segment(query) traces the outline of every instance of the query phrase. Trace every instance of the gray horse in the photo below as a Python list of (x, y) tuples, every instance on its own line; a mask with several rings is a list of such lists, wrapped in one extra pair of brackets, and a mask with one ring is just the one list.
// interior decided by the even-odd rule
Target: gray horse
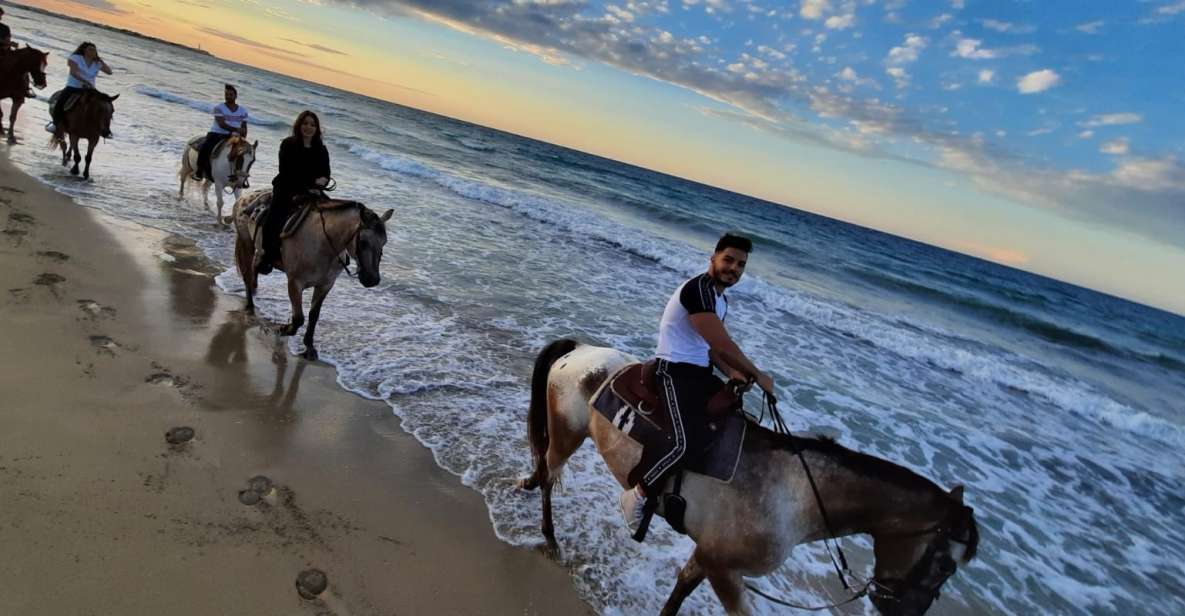
[[(846, 449), (830, 440), (777, 434), (751, 423), (735, 476), (729, 484), (696, 473), (685, 473), (681, 493), (687, 503), (684, 525), (697, 547), (681, 571), (662, 613), (675, 615), (685, 599), (706, 577), (729, 615), (751, 613), (743, 576), (764, 576), (779, 567), (797, 544), (827, 539), (828, 531), (797, 452), (801, 451), (812, 473), (835, 536), (866, 533), (874, 538), (874, 578), (865, 590), (878, 610), (887, 616), (922, 615), (936, 598), (942, 585), (957, 569), (957, 563), (970, 561), (978, 547), (978, 530), (972, 509), (964, 504), (962, 486), (948, 492), (923, 477), (890, 462)], [(590, 412), (589, 401), (609, 376), (637, 359), (617, 350), (560, 339), (547, 346), (537, 358), (532, 379), (528, 429), (535, 465), (532, 474), (518, 482), (522, 489), (542, 488), (543, 532), (550, 551), (557, 552), (551, 508), (551, 490), (569, 456), (591, 435), (614, 478), (624, 487), (629, 473), (641, 456), (641, 447), (598, 413)]]
[[(306, 347), (303, 356), (311, 361), (318, 358), (314, 344), (314, 333), (323, 302), (347, 264), (347, 257), (357, 262), (357, 276), (363, 287), (373, 287), (380, 283), (379, 265), (387, 238), (385, 224), (392, 216), (394, 210), (387, 210), (381, 217), (358, 202), (329, 199), (323, 199), (280, 241), (284, 263), (276, 265), (285, 272), (292, 309), (290, 322), (279, 331), (282, 336), (295, 335), (305, 320), (302, 302), (303, 290), (314, 288), (306, 332), (303, 340)], [(236, 201), (233, 212), (236, 231), (235, 251), (237, 267), (246, 287), (248, 312), (253, 313), (258, 277), (254, 263), (257, 227), (263, 224), (252, 215), (261, 200), (271, 200), (271, 190), (265, 190), (246, 195)]]

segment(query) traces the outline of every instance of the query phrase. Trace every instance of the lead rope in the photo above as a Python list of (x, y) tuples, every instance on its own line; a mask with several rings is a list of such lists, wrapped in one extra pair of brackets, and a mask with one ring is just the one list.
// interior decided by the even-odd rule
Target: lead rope
[[(333, 253), (347, 275), (352, 278), (356, 278), (355, 274), (350, 272), (348, 256), (343, 258), (341, 254), (344, 251), (338, 251), (327, 231), (323, 210), (317, 208), (318, 213), (321, 221), (321, 225), (326, 239)], [(347, 241), (347, 246), (359, 232), (361, 228), (361, 223)], [(316, 208), (316, 205), (311, 206)]]

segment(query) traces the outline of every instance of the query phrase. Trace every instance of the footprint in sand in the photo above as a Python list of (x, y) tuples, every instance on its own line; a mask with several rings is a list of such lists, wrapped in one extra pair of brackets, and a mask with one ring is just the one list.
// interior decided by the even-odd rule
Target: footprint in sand
[(24, 194), (25, 192), (24, 190), (9, 186), (5, 185), (0, 185), (0, 191), (20, 194)]
[(53, 287), (67, 280), (64, 277), (54, 273), (42, 273), (32, 282), (36, 285)]
[(188, 384), (188, 379), (182, 376), (171, 374), (167, 372), (160, 372), (149, 375), (144, 382), (155, 385), (161, 385), (178, 388), (181, 388)]
[(67, 254), (57, 251), (42, 251), (36, 252), (37, 256), (51, 260), (60, 263), (70, 260), (71, 257)]
[(165, 434), (165, 440), (171, 445), (183, 445), (189, 442), (197, 435), (193, 428), (185, 426), (171, 428)]
[(322, 571), (318, 569), (308, 569), (300, 573), (296, 579), (296, 587), (300, 596), (305, 599), (310, 600), (314, 600), (328, 588), (328, 579), (326, 574)]
[(89, 337), (91, 344), (99, 353), (115, 356), (115, 351), (122, 347), (110, 337), (103, 335), (94, 335)]
[(116, 309), (103, 305), (91, 299), (80, 299), (76, 300), (80, 310), (83, 312), (85, 316), (93, 319), (102, 318), (113, 318), (117, 313)]
[(36, 223), (36, 218), (31, 215), (24, 212), (16, 211), (9, 214), (8, 219), (11, 223), (30, 225)]
[(238, 497), (239, 501), (243, 504), (249, 506), (253, 506), (261, 502), (264, 498), (272, 493), (273, 483), (268, 477), (262, 475), (258, 475), (248, 480), (248, 488), (240, 491)]

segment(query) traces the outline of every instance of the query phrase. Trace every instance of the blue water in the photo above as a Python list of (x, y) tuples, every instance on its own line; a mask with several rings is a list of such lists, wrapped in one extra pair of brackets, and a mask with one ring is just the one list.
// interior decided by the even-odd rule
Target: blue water
[[(385, 401), (443, 466), (485, 497), (496, 534), (515, 545), (538, 545), (538, 496), (514, 492), (511, 482), (530, 466), (524, 430), (530, 362), (543, 343), (569, 335), (647, 356), (666, 297), (682, 280), (701, 271), (718, 233), (732, 229), (752, 235), (756, 245), (745, 280), (731, 292), (730, 328), (745, 350), (773, 375), (794, 428), (826, 430), (850, 446), (895, 460), (944, 485), (965, 484), (984, 533), (980, 558), (953, 577), (933, 613), (970, 609), (978, 613), (1123, 614), (1185, 611), (1185, 318), (1095, 292), (834, 220), (466, 123), (13, 8), (8, 16), (17, 38), (51, 51), (51, 85), (64, 81), (64, 56), (82, 39), (94, 40), (117, 74), (99, 81), (104, 90), (119, 94), (113, 140), (98, 147), (91, 184), (74, 181), (41, 146), (47, 113), (42, 103), (29, 103), (16, 126), (27, 144), (9, 150), (19, 167), (92, 208), (193, 238), (217, 264), (232, 267), (232, 237), (194, 195), (178, 201), (176, 171), (184, 141), (205, 131), (223, 82), (237, 82), (261, 146), (252, 184), (264, 187), (275, 172), (275, 151), (290, 119), (306, 106), (321, 113), (340, 194), (395, 213), (380, 286), (369, 291), (343, 278), (328, 301), (318, 333), (322, 357), (338, 366), (343, 387)], [(554, 506), (565, 562), (579, 591), (603, 613), (657, 612), (691, 547), (687, 540), (661, 528), (641, 547), (628, 539), (616, 513), (616, 488), (590, 444), (574, 457)], [(822, 549), (801, 546), (781, 570), (758, 583), (798, 601), (818, 602), (831, 579)], [(287, 301), (281, 278), (272, 275), (262, 284), (261, 311), (274, 319), (286, 318)], [(706, 585), (689, 600), (688, 613), (720, 613)], [(238, 275), (229, 269), (216, 282), (230, 293), (243, 292)], [(852, 540), (851, 551), (867, 551), (868, 541)]]

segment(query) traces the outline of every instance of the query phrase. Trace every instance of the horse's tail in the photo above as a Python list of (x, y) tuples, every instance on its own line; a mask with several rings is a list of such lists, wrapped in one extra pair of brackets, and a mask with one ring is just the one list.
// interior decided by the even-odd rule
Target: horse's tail
[(528, 415), (528, 436), (537, 468), (542, 464), (549, 446), (549, 436), (547, 430), (548, 417), (547, 386), (550, 369), (556, 360), (574, 350), (580, 343), (571, 339), (560, 339), (550, 343), (539, 353), (533, 368), (530, 403)]

